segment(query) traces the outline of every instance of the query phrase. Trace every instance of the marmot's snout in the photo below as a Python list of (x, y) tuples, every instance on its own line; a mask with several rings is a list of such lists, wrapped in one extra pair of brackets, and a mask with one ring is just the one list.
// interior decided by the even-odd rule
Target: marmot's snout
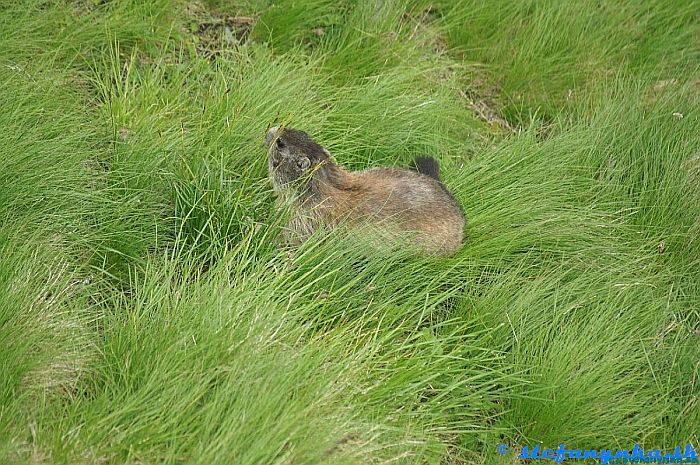
[(275, 140), (279, 127), (275, 126), (269, 129), (266, 134), (265, 144), (269, 152), (269, 163), (272, 169), (277, 169), (282, 162), (283, 157), (281, 157), (279, 151), (275, 150), (271, 145)]

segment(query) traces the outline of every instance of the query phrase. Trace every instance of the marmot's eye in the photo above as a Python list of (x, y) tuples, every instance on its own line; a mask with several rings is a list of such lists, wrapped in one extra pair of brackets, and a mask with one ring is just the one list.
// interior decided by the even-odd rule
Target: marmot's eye
[(285, 147), (286, 145), (279, 137), (276, 141), (276, 143), (277, 147), (281, 149)]

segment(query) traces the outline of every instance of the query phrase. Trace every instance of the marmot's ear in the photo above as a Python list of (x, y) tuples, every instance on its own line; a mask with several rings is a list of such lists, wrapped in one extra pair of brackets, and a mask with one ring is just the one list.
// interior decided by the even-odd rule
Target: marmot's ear
[(322, 148), (324, 153), (330, 158), (331, 158), (331, 154), (330, 153), (326, 148)]
[(304, 170), (308, 169), (311, 165), (310, 159), (307, 157), (303, 157), (302, 155), (297, 161), (297, 165), (300, 169)]
[(274, 126), (269, 129), (266, 134), (266, 138), (265, 143), (268, 148), (276, 135), (278, 131), (279, 127), (278, 126)]

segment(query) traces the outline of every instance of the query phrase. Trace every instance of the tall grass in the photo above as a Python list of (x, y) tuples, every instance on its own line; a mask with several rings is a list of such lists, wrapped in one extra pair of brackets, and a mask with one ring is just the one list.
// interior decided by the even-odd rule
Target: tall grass
[(445, 37), (451, 50), (488, 75), (490, 84), (499, 87), (503, 94), (503, 110), (512, 120), (524, 122), (540, 119), (549, 120), (563, 114), (581, 98), (597, 91), (597, 87), (590, 84), (607, 81), (621, 71), (633, 73), (653, 82), (669, 79), (692, 81), (700, 59), (695, 49), (684, 45), (698, 40), (700, 32), (697, 21), (699, 10), (694, 2), (655, 1), (651, 2), (606, 2), (584, 1), (573, 4), (558, 1), (524, 2), (506, 0), (494, 2), (478, 1), (432, 2), (444, 25)]
[[(684, 42), (696, 34), (694, 5), (568, 3), (369, 1), (337, 3), (219, 1), (210, 3), (38, 2), (7, 6), (0, 14), (9, 27), (0, 32), (0, 153), (4, 162), (0, 200), (0, 349), (1, 359), (0, 458), (9, 463), (512, 463), (514, 455), (498, 456), (497, 444), (625, 449), (638, 442), (648, 449), (698, 443), (700, 326), (698, 165), (697, 58)], [(264, 131), (277, 123), (305, 129), (348, 168), (401, 164), (424, 152), (440, 159), (443, 177), (469, 217), (464, 248), (454, 258), (422, 259), (395, 248), (377, 249), (366, 231), (336, 232), (293, 249), (276, 243), (286, 212), (276, 212), (266, 170)], [(225, 30), (237, 13), (256, 17), (248, 41), (232, 43)], [(222, 40), (195, 36), (192, 9), (208, 13)]]

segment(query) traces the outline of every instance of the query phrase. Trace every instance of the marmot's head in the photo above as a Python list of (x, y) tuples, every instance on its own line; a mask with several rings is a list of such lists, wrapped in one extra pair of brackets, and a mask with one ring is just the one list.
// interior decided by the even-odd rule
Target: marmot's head
[(314, 141), (303, 131), (287, 128), (272, 127), (266, 134), (266, 144), (269, 148), (268, 167), (273, 186), (277, 189), (284, 188), (287, 184), (297, 181), (301, 183), (308, 181), (323, 163), (330, 162), (330, 153)]

